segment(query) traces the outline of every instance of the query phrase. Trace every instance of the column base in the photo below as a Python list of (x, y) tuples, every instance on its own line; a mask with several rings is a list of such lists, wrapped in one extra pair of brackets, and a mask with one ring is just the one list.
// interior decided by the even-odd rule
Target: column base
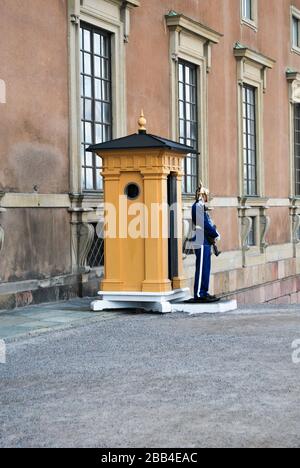
[(172, 279), (173, 289), (180, 289), (186, 287), (186, 278), (184, 277), (176, 277)]

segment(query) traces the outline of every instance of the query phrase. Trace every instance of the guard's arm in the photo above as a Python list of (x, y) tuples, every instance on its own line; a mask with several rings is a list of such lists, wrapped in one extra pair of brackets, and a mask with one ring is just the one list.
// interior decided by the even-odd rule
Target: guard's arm
[(219, 237), (219, 233), (218, 232), (212, 223), (212, 222), (206, 212), (204, 212), (204, 231), (206, 236), (211, 238), (216, 239)]

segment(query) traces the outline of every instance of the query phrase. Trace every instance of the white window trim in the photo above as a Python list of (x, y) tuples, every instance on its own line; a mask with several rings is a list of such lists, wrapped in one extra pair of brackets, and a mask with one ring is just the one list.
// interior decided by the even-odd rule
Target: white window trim
[[(71, 246), (72, 272), (82, 272), (82, 263), (86, 262), (91, 235), (90, 224), (98, 221), (103, 212), (100, 205), (103, 199), (98, 192), (85, 193), (82, 188), (81, 171), (82, 164), (80, 151), (81, 145), (80, 58), (80, 20), (112, 33), (112, 42), (111, 46), (112, 56), (112, 63), (113, 125), (112, 129), (114, 138), (125, 136), (127, 132), (126, 82), (125, 48), (130, 34), (130, 9), (140, 5), (139, 0), (68, 0), (68, 20), (69, 64), (69, 102), (70, 126), (69, 133), (70, 177), (70, 191), (71, 235), (72, 239)], [(82, 230), (88, 234), (82, 237), (79, 232), (83, 224), (86, 229)], [(83, 252), (86, 257), (82, 258)]]
[[(264, 94), (267, 88), (267, 70), (273, 68), (275, 61), (238, 43), (234, 46), (234, 54), (237, 60), (237, 83), (238, 105), (238, 146), (239, 168), (238, 174), (239, 184), (239, 193), (240, 205), (238, 209), (240, 221), (240, 233), (243, 263), (244, 267), (262, 264), (266, 262), (267, 249), (268, 245), (266, 241), (267, 234), (270, 226), (270, 219), (267, 215), (268, 205), (268, 201), (265, 197), (265, 187), (263, 147), (264, 136), (263, 127), (263, 108)], [(245, 83), (256, 88), (256, 106), (257, 168), (257, 197), (251, 197), (244, 194), (244, 171), (243, 136), (243, 87)], [(245, 242), (249, 233), (249, 217), (256, 217), (256, 239), (257, 245), (248, 247)]]
[(289, 99), (290, 103), (289, 110), (289, 127), (290, 165), (290, 199), (296, 199), (300, 198), (298, 195), (296, 198), (295, 181), (295, 163), (294, 130), (294, 108), (295, 104), (300, 104), (300, 73), (292, 70), (287, 70), (286, 74), (289, 85)]
[(290, 195), (289, 200), (291, 241), (293, 244), (293, 253), (294, 257), (299, 258), (300, 256), (300, 245), (298, 233), (300, 222), (300, 196), (296, 196), (295, 183), (295, 157), (294, 134), (294, 108), (295, 104), (300, 104), (300, 72), (288, 69), (286, 75), (289, 86), (289, 99), (290, 103), (289, 108), (289, 122), (290, 162)]
[(237, 43), (234, 49), (234, 54), (237, 60), (238, 68), (237, 84), (238, 94), (238, 144), (239, 166), (239, 197), (245, 197), (244, 188), (243, 165), (244, 161), (243, 148), (243, 85), (247, 84), (256, 88), (256, 112), (257, 164), (257, 198), (263, 198), (265, 193), (264, 174), (263, 141), (264, 141), (263, 120), (263, 98), (267, 85), (267, 69), (273, 68), (275, 61), (269, 58)]
[(290, 9), (290, 23), (291, 51), (292, 52), (300, 55), (300, 47), (295, 46), (293, 40), (293, 19), (294, 17), (298, 19), (296, 20), (299, 20), (298, 29), (299, 39), (300, 37), (300, 10), (295, 7), (296, 6), (291, 6)]
[(81, 143), (80, 122), (80, 22), (82, 21), (90, 24), (112, 33), (112, 42), (111, 46), (112, 56), (112, 107), (113, 126), (112, 128), (114, 139), (126, 135), (127, 129), (126, 82), (125, 43), (128, 41), (130, 30), (130, 9), (141, 4), (136, 0), (128, 0), (124, 2), (121, 0), (68, 0), (69, 30), (69, 68), (70, 110), (70, 185), (71, 193), (82, 193), (81, 174), (81, 164), (80, 147)]
[(240, 0), (240, 8), (241, 24), (249, 27), (256, 31), (258, 30), (258, 0), (252, 0), (252, 13), (253, 19), (246, 18), (243, 14), (243, 0)]
[(200, 161), (198, 161), (199, 172), (198, 176), (207, 185), (209, 176), (208, 153), (208, 97), (207, 88), (208, 80), (207, 76), (211, 68), (211, 50), (212, 44), (218, 44), (223, 35), (183, 15), (172, 12), (165, 16), (167, 26), (170, 32), (170, 64), (171, 76), (170, 93), (171, 117), (170, 128), (171, 138), (177, 142), (179, 138), (179, 130), (178, 117), (179, 113), (178, 104), (178, 61), (183, 60), (191, 63), (197, 66), (197, 75), (198, 117), (199, 125), (198, 132), (198, 146), (200, 154)]

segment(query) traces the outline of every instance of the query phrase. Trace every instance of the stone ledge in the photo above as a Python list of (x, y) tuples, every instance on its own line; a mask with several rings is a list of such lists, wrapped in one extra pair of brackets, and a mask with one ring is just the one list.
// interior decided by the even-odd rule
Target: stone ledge
[(223, 296), (227, 299), (236, 299), (239, 305), (250, 304), (261, 304), (265, 303), (276, 304), (300, 304), (300, 278), (296, 275), (289, 278), (285, 278), (284, 280), (280, 280), (248, 288), (238, 290)]
[(66, 275), (65, 277), (53, 278), (41, 282), (37, 280), (33, 281), (26, 281), (14, 283), (6, 283), (2, 285), (2, 292), (0, 289), (0, 313), (4, 310), (11, 310), (17, 308), (44, 303), (62, 301), (77, 297), (88, 297), (96, 296), (99, 288), (99, 279), (93, 271), (92, 273), (73, 275)]

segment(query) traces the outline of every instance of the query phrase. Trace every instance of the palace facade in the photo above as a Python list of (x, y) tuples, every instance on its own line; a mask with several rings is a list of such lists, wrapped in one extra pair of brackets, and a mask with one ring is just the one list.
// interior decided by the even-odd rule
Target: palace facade
[[(184, 215), (188, 217), (198, 180), (210, 188), (212, 216), (221, 234), (221, 256), (213, 259), (212, 292), (236, 299), (241, 303), (300, 303), (300, 0), (50, 0), (0, 0), (0, 309), (18, 307), (28, 304), (96, 294), (103, 271), (103, 243), (94, 229), (103, 216), (103, 188), (100, 174), (101, 160), (85, 150), (89, 145), (135, 133), (141, 109), (146, 113), (148, 132), (194, 147), (197, 151), (186, 158), (183, 182)], [(194, 256), (183, 251), (185, 273), (191, 285), (194, 272)]]

